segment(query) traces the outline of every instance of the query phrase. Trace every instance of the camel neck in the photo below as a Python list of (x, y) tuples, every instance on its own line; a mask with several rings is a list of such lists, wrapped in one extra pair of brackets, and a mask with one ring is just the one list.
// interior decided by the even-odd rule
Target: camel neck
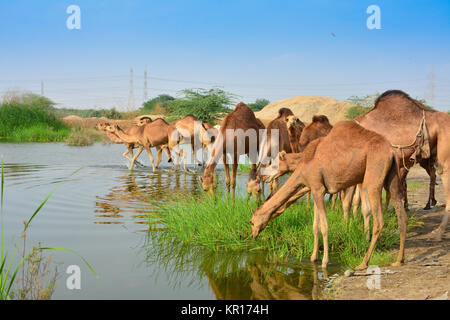
[(117, 128), (117, 131), (116, 129), (115, 133), (119, 138), (128, 143), (134, 143), (138, 141), (137, 139), (125, 133), (121, 128)]

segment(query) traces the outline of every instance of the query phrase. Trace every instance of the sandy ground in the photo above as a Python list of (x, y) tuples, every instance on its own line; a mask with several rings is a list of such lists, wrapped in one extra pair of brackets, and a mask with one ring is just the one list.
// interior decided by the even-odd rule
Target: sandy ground
[[(362, 300), (383, 299), (412, 299), (416, 300), (435, 299), (448, 299), (450, 288), (450, 276), (449, 272), (450, 260), (450, 244), (449, 225), (441, 243), (427, 241), (431, 232), (440, 224), (445, 202), (445, 195), (441, 181), (438, 179), (436, 191), (437, 206), (429, 210), (423, 210), (428, 198), (429, 177), (424, 170), (417, 166), (410, 171), (407, 182), (414, 182), (414, 188), (408, 188), (408, 197), (410, 205), (409, 215), (414, 214), (423, 225), (409, 230), (406, 241), (406, 263), (400, 267), (382, 267), (381, 272), (387, 271), (389, 273), (380, 275), (379, 289), (367, 289), (368, 276), (341, 276), (332, 281), (331, 288), (327, 293), (328, 299)], [(395, 273), (391, 275), (390, 271)]]

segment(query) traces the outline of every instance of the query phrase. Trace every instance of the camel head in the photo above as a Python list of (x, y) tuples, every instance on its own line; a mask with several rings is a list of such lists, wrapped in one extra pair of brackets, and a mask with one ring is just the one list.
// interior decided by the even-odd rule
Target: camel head
[(255, 179), (251, 179), (247, 182), (245, 182), (245, 184), (247, 187), (248, 198), (247, 199), (251, 196), (256, 201), (258, 201), (261, 196), (262, 190), (262, 189), (260, 185), (260, 178), (258, 177)]
[(270, 220), (270, 215), (264, 215), (262, 212), (262, 207), (264, 206), (260, 206), (256, 211), (252, 209), (252, 211), (253, 215), (250, 221), (251, 227), (251, 234), (254, 239), (256, 239), (260, 233), (261, 232), (265, 229)]
[(106, 131), (112, 133), (114, 133), (119, 130), (119, 126), (116, 124), (107, 124), (105, 128)]
[(96, 124), (96, 129), (101, 131), (105, 131), (107, 126), (108, 125), (110, 124), (106, 122), (100, 122)]
[(202, 124), (201, 131), (201, 139), (203, 150), (207, 147), (210, 149), (214, 143), (218, 134), (218, 129), (209, 125), (208, 124), (208, 128), (203, 122)]
[(202, 185), (202, 187), (204, 191), (209, 193), (212, 196), (214, 196), (217, 185), (216, 180), (213, 174), (205, 170), (204, 175), (203, 177), (199, 177), (199, 179)]
[(293, 128), (298, 128), (302, 129), (306, 126), (304, 124), (297, 116), (293, 115), (290, 115), (286, 117), (286, 124), (288, 129)]
[(137, 125), (138, 126), (143, 126), (147, 124), (152, 122), (153, 120), (149, 117), (142, 117), (138, 120)]

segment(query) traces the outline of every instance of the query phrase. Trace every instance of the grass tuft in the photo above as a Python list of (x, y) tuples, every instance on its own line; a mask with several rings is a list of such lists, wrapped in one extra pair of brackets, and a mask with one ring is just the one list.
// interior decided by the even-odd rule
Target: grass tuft
[[(251, 209), (256, 209), (256, 204), (237, 197), (235, 202), (221, 195), (221, 200), (215, 201), (205, 196), (188, 198), (184, 197), (161, 208), (160, 214), (154, 222), (150, 217), (150, 224), (164, 224), (166, 229), (157, 240), (162, 244), (177, 241), (187, 245), (203, 247), (213, 251), (266, 251), (272, 258), (283, 259), (298, 259), (309, 258), (313, 249), (313, 209), (308, 207), (305, 202), (300, 201), (288, 208), (282, 215), (270, 222), (266, 228), (255, 241), (250, 235), (250, 220), (252, 216)], [(369, 243), (365, 238), (363, 230), (363, 221), (361, 213), (355, 218), (351, 217), (348, 224), (344, 222), (342, 209), (333, 210), (327, 208), (330, 254), (333, 260), (349, 267), (353, 267), (359, 264), (367, 251)], [(385, 213), (385, 225), (371, 260), (371, 264), (384, 265), (394, 261), (394, 257), (390, 250), (394, 248), (399, 241), (399, 234), (397, 230), (397, 217), (392, 209)], [(410, 216), (409, 224), (414, 221)]]

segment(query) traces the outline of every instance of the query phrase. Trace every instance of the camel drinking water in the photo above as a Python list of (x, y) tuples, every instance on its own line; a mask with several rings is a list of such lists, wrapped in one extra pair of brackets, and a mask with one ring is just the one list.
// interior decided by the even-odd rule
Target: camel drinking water
[(314, 249), (310, 260), (314, 261), (318, 259), (319, 229), (323, 238), (324, 254), (321, 265), (325, 268), (329, 261), (328, 248), (328, 228), (324, 198), (325, 193), (336, 193), (361, 182), (369, 200), (373, 217), (373, 226), (372, 237), (368, 251), (358, 269), (366, 268), (384, 224), (381, 200), (381, 194), (383, 186), (390, 190), (398, 221), (400, 236), (400, 247), (396, 265), (404, 263), (404, 245), (406, 237), (407, 216), (402, 204), (401, 189), (394, 154), (388, 141), (379, 134), (365, 129), (352, 121), (347, 121), (336, 124), (327, 136), (314, 140), (306, 147), (298, 161), (296, 170), (283, 186), (269, 199), (253, 213), (251, 233), (255, 239), (266, 226), (269, 221), (281, 214), (287, 207), (310, 190), (314, 199)]

